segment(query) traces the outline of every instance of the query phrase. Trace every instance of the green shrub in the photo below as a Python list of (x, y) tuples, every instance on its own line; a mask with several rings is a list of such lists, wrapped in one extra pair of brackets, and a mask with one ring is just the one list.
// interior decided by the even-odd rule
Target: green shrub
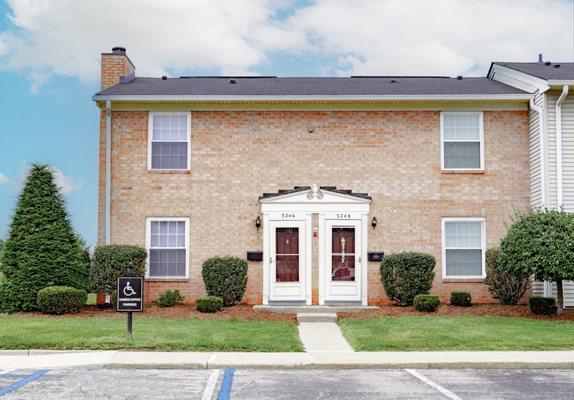
[(501, 249), (500, 262), (502, 270), (516, 276), (533, 275), (537, 281), (551, 281), (557, 283), (557, 299), (556, 304), (559, 312), (563, 311), (564, 298), (562, 281), (574, 279), (574, 214), (559, 210), (535, 210), (524, 214), (518, 213), (515, 217), (512, 225), (501, 242)]
[(464, 307), (470, 307), (471, 305), (471, 295), (469, 292), (457, 291), (452, 291), (451, 293), (450, 304), (452, 305)]
[(215, 312), (220, 311), (223, 306), (223, 301), (220, 297), (214, 296), (203, 296), (205, 297), (200, 297), (196, 299), (196, 307), (197, 311), (207, 313), (211, 313)]
[(160, 294), (158, 298), (157, 303), (160, 307), (171, 307), (182, 302), (183, 302), (183, 297), (179, 290), (167, 290)]
[(528, 301), (530, 311), (535, 314), (550, 315), (556, 314), (557, 310), (556, 301), (554, 298), (550, 297), (535, 296), (531, 296)]
[(485, 282), (487, 285), (490, 293), (493, 298), (499, 301), (503, 304), (516, 304), (524, 295), (530, 286), (531, 279), (530, 274), (517, 271), (511, 272), (502, 268), (499, 261), (501, 252), (500, 248), (491, 248), (486, 251), (486, 277)]
[(70, 222), (63, 197), (54, 181), (54, 169), (46, 165), (33, 165), (28, 173), (25, 185), (19, 197), (2, 254), (2, 271), (8, 283), (8, 294), (3, 294), (2, 297), (9, 296), (9, 303), (6, 307), (6, 300), (2, 300), (4, 310), (8, 307), (8, 311), (33, 310), (37, 309), (37, 295), (39, 290), (49, 286), (69, 286), (81, 289), (89, 289), (89, 266)]
[(49, 314), (62, 314), (79, 311), (84, 307), (87, 299), (87, 295), (86, 291), (66, 286), (51, 286), (40, 290), (37, 295), (37, 300), (38, 308), (43, 312)]
[(226, 256), (228, 257), (213, 257), (204, 261), (202, 268), (202, 275), (208, 295), (220, 297), (223, 301), (224, 306), (230, 306), (240, 301), (243, 297), (247, 282), (247, 275), (248, 265), (246, 261), (237, 257)]
[(103, 292), (110, 293), (116, 289), (117, 285), (117, 278), (123, 276), (127, 276), (127, 270), (131, 265), (134, 275), (143, 277), (145, 273), (147, 254), (146, 249), (141, 247), (128, 245), (107, 245), (95, 248), (90, 270), (90, 280), (92, 284), (92, 289), (96, 292)]
[(413, 252), (404, 252), (386, 256), (382, 262), (380, 268), (381, 279), (387, 295), (389, 299), (401, 306), (408, 306), (413, 304), (413, 300), (416, 295), (428, 293), (431, 288), (435, 274), (434, 269), (436, 262), (435, 258), (429, 254)]
[(414, 297), (413, 303), (414, 307), (417, 311), (426, 312), (435, 312), (438, 308), (440, 301), (439, 297), (435, 295), (425, 294), (419, 294)]

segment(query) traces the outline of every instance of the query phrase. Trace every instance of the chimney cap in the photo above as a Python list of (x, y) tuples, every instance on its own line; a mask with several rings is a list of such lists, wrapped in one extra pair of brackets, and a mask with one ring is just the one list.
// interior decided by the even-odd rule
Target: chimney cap
[(112, 48), (112, 53), (114, 54), (125, 55), (126, 53), (126, 49), (125, 47), (121, 47), (117, 46)]

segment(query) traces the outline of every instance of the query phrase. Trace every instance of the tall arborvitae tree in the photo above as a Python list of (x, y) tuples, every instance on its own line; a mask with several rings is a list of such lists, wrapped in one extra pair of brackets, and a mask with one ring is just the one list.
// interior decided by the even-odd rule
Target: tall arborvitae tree
[(0, 307), (9, 312), (36, 309), (36, 297), (39, 290), (45, 287), (55, 285), (70, 286), (81, 289), (88, 289), (89, 268), (68, 217), (63, 198), (54, 181), (51, 167), (44, 165), (33, 165), (27, 177), (26, 183), (20, 196), (4, 247), (2, 267), (6, 280), (0, 302)]

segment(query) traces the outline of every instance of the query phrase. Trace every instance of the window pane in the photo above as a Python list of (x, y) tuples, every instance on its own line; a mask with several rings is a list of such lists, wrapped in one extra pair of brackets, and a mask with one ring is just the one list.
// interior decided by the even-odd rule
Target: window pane
[(482, 250), (477, 249), (475, 250), (458, 250), (446, 249), (446, 276), (482, 276)]
[(479, 115), (443, 115), (443, 130), (444, 140), (473, 141), (480, 141), (479, 119)]
[(149, 275), (157, 277), (173, 276), (177, 276), (181, 277), (185, 276), (185, 266), (186, 250), (182, 249), (181, 250), (163, 249), (150, 249), (150, 256)]
[(480, 142), (444, 142), (444, 168), (448, 169), (451, 168), (473, 168), (477, 169), (481, 167), (480, 158)]
[(187, 154), (188, 144), (185, 142), (159, 142), (155, 143), (152, 143), (152, 169), (187, 169)]
[(152, 140), (159, 141), (172, 141), (176, 142), (181, 141), (187, 141), (187, 116), (154, 115), (153, 119), (152, 130)]
[(461, 247), (466, 248), (470, 247), (481, 248), (482, 244), (481, 237), (482, 232), (481, 229), (481, 221), (450, 221), (445, 223), (445, 246), (448, 248), (452, 248)]

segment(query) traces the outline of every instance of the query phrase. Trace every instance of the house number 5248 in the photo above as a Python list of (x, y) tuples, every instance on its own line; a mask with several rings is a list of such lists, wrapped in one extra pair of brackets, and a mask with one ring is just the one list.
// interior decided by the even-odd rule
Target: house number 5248
[(347, 213), (337, 213), (336, 216), (337, 219), (347, 219), (351, 218), (351, 215)]

